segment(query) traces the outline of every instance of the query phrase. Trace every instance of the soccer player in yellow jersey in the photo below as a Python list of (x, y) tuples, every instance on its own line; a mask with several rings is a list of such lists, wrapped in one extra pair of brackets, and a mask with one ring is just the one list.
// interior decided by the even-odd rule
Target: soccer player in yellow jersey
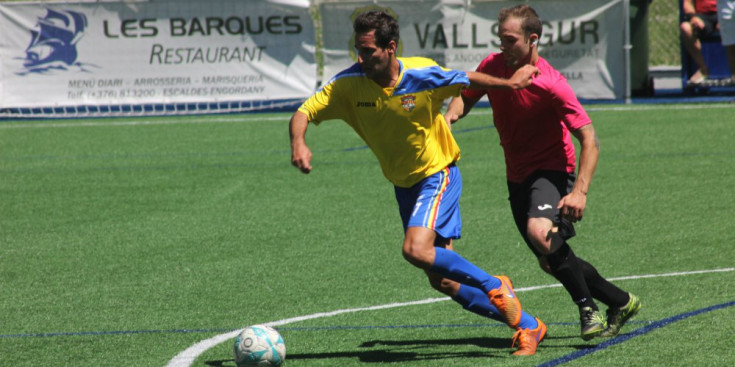
[(452, 240), (460, 238), (461, 226), (459, 203), (462, 185), (461, 175), (455, 163), (460, 159), (460, 151), (441, 112), (444, 99), (458, 95), (464, 87), (485, 89), (494, 88), (520, 89), (530, 85), (537, 69), (531, 65), (521, 68), (509, 79), (496, 78), (483, 73), (448, 70), (425, 58), (399, 58), (396, 54), (399, 37), (398, 23), (391, 15), (381, 11), (369, 11), (358, 15), (353, 24), (358, 62), (335, 76), (303, 104), (290, 120), (292, 164), (305, 173), (310, 173), (312, 153), (304, 141), (308, 123), (318, 124), (326, 120), (341, 119), (348, 123), (366, 143), (378, 159), (385, 177), (393, 183), (405, 234), (402, 254), (408, 262), (425, 271), (433, 288), (449, 296), (472, 312), (504, 322), (516, 331), (511, 345), (520, 344), (514, 355), (532, 355), (546, 332), (546, 326), (538, 319), (523, 311), (507, 276), (492, 276), (453, 251)]

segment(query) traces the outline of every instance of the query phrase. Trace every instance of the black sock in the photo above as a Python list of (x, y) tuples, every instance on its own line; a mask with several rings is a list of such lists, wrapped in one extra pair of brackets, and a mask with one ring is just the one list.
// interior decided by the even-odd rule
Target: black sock
[(598, 310), (598, 306), (594, 303), (592, 295), (585, 280), (584, 274), (576, 256), (568, 244), (564, 243), (557, 251), (545, 256), (548, 262), (552, 273), (556, 279), (560, 281), (570, 295), (573, 301), (580, 307), (590, 307), (594, 310)]
[(625, 306), (629, 302), (629, 297), (628, 293), (622, 290), (601, 276), (593, 266), (581, 258), (577, 258), (583, 272), (585, 280), (593, 297), (599, 300), (609, 306), (617, 308)]

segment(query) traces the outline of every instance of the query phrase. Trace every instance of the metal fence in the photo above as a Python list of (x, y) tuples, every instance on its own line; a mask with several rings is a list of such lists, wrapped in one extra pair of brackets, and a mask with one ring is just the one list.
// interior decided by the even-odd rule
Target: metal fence
[(649, 36), (649, 67), (664, 66), (681, 66), (681, 60), (679, 34), (679, 0), (654, 0), (650, 3), (648, 20)]

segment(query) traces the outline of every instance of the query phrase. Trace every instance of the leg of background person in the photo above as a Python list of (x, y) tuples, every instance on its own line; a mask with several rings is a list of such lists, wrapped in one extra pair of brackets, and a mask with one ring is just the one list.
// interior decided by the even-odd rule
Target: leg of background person
[(690, 22), (682, 22), (680, 25), (680, 31), (682, 43), (688, 54), (697, 65), (698, 69), (695, 73), (691, 75), (689, 80), (694, 83), (699, 82), (708, 74), (708, 69), (701, 50), (701, 42), (696, 36), (693, 28)]
[(731, 79), (735, 84), (735, 45), (729, 45), (725, 47), (728, 62), (729, 68), (731, 72)]
[(725, 48), (726, 55), (730, 71), (732, 72), (731, 81), (735, 82), (735, 0), (717, 0), (717, 10), (718, 24), (723, 47)]

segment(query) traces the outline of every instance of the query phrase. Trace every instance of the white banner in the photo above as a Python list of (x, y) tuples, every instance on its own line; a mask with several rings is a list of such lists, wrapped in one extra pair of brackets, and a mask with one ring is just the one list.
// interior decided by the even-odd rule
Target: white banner
[[(423, 56), (428, 57), (449, 68), (462, 70), (475, 70), (480, 61), (490, 53), (499, 52), (497, 16), (501, 8), (518, 5), (518, 1), (469, 1), (458, 0), (390, 1), (323, 1), (319, 6), (323, 22), (324, 56), (324, 79), (328, 79), (335, 74), (354, 63), (352, 20), (362, 11), (375, 8), (385, 8), (398, 19), (401, 30), (399, 53), (405, 56)], [(623, 99), (625, 94), (624, 31), (625, 18), (622, 0), (555, 0), (551, 1), (536, 1), (531, 3), (544, 23), (540, 43), (540, 54), (568, 78), (570, 84), (581, 99)]]
[(0, 108), (120, 104), (287, 100), (307, 98), (316, 86), (316, 65), (314, 55), (315, 36), (313, 22), (308, 10), (309, 0), (207, 0), (156, 0), (131, 2), (0, 3)]

